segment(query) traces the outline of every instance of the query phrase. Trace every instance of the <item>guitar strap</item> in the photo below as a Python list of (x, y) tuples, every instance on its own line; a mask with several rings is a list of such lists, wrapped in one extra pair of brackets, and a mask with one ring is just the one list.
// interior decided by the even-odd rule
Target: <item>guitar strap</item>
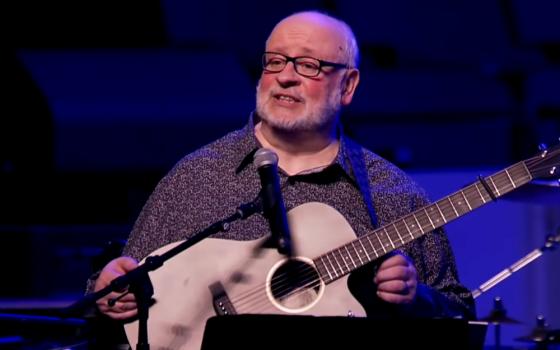
[(379, 224), (373, 203), (369, 181), (367, 174), (362, 147), (344, 136), (343, 140), (344, 144), (343, 149), (346, 149), (346, 161), (350, 163), (349, 166), (351, 172), (358, 186), (370, 218), (373, 229), (378, 228)]

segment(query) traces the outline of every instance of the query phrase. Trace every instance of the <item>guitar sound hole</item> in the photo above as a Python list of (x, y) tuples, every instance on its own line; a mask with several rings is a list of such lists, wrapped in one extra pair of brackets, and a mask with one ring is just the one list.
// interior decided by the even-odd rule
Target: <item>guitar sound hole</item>
[(272, 295), (277, 302), (283, 306), (290, 309), (299, 309), (307, 306), (317, 299), (321, 286), (319, 276), (317, 272), (312, 265), (300, 260), (288, 260), (280, 266), (274, 273), (271, 280), (271, 291)]

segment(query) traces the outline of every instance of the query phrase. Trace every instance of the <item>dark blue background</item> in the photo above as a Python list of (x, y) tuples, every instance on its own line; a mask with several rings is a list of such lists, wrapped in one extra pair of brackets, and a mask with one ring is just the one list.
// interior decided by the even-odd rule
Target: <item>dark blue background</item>
[[(262, 2), (164, 0), (160, 1), (98, 1), (18, 2), (6, 11), (7, 18), (0, 58), (2, 97), (0, 124), (0, 241), (13, 254), (0, 257), (3, 280), (0, 290), (3, 309), (57, 306), (74, 299), (83, 291), (85, 278), (99, 263), (107, 242), (125, 238), (141, 207), (158, 180), (182, 156), (230, 130), (243, 126), (254, 104), (255, 87), (260, 71), (260, 57), (267, 35), (278, 20), (295, 11), (316, 8), (342, 18), (354, 28), (362, 53), (361, 80), (354, 102), (342, 115), (346, 131), (360, 142), (406, 169), (437, 199), (475, 181), (478, 174), (488, 175), (536, 153), (539, 142), (556, 144), (560, 133), (560, 2), (520, 0), (421, 1), (405, 0), (363, 2), (345, 0)], [(557, 187), (538, 187), (537, 195), (527, 190), (519, 196), (498, 201), (448, 225), (463, 282), (472, 289), (544, 243), (545, 236), (560, 225), (560, 194)], [(546, 316), (552, 328), (560, 328), (558, 252), (546, 255), (478, 299), (479, 317), (489, 313), (494, 296), (502, 296), (510, 315), (526, 324), (504, 328), (504, 341), (519, 346), (513, 339), (529, 332), (538, 313)]]

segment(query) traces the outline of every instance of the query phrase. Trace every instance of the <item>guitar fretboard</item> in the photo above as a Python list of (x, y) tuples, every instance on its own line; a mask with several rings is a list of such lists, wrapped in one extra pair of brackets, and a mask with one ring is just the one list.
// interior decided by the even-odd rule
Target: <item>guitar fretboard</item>
[(314, 259), (315, 264), (323, 281), (327, 284), (344, 276), (358, 268), (386, 254), (427, 233), (432, 231), (457, 218), (531, 181), (532, 177), (524, 162), (519, 162), (499, 172), (484, 178), (446, 197), (420, 209), (351, 242), (330, 251)]

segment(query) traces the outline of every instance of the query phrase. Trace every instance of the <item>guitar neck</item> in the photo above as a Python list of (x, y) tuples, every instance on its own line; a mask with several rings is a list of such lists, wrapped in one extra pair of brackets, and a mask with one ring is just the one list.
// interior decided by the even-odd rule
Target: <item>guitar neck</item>
[(436, 229), (453, 220), (458, 218), (491, 201), (516, 189), (532, 180), (532, 176), (530, 172), (522, 161), (492, 175), (486, 177), (444, 198), (411, 213), (393, 222), (383, 226), (366, 235), (317, 257), (314, 261), (322, 280), (327, 284), (344, 276), (364, 265)]

